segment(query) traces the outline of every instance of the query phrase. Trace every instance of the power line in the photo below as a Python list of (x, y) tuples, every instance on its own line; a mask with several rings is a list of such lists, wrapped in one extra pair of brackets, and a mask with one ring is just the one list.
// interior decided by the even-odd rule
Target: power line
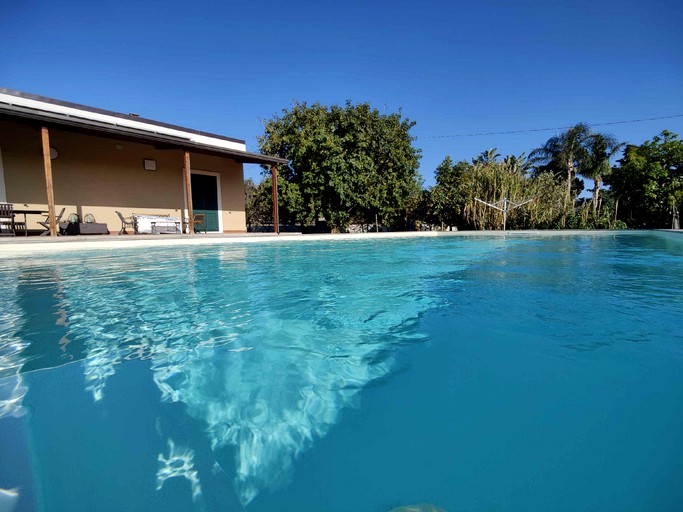
[[(525, 133), (562, 130), (570, 128), (572, 126), (563, 126), (565, 127), (542, 128), (518, 130), (493, 132), (487, 132), (464, 134), (443, 135), (429, 136), (416, 136), (415, 139), (428, 139), (447, 138), (468, 137), (472, 137), (494, 135), (503, 135)], [(593, 127), (634, 123), (675, 118), (683, 117), (683, 113), (674, 115), (656, 117), (639, 119), (618, 121), (600, 123), (588, 124)]]
[(243, 164), (243, 169), (246, 170), (254, 167), (261, 168), (261, 164)]

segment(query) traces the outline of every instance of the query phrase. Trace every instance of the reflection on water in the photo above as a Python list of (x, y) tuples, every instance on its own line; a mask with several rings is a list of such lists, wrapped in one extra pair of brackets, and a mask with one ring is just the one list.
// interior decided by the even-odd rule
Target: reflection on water
[(0, 512), (12, 512), (15, 508), (20, 496), (18, 489), (4, 489), (0, 488)]
[(0, 309), (0, 419), (6, 416), (18, 417), (23, 414), (22, 400), (27, 391), (23, 383), (23, 378), (20, 372), (25, 360), (21, 352), (29, 345), (17, 335), (24, 321), (23, 312), (16, 301), (18, 282), (14, 276), (18, 266), (10, 264), (10, 268), (5, 272), (0, 272), (0, 289), (3, 296)]
[(178, 477), (186, 479), (190, 482), (193, 501), (197, 501), (200, 498), (202, 493), (197, 471), (194, 466), (194, 451), (185, 446), (176, 446), (172, 439), (168, 438), (168, 442), (169, 454), (167, 458), (162, 452), (158, 456), (159, 467), (157, 473), (157, 490), (161, 490), (166, 480)]
[[(655, 258), (635, 241), (630, 245), (587, 239), (571, 245), (533, 240), (452, 240), (285, 245), (277, 247), (210, 247), (23, 260), (0, 260), (0, 281), (5, 299), (0, 310), (0, 417), (22, 416), (0, 422), (0, 450), (0, 488), (22, 487), (20, 496), (0, 489), (0, 497), (20, 502), (30, 494), (47, 510), (94, 510), (101, 493), (108, 497), (102, 510), (126, 509), (111, 501), (120, 495), (143, 510), (238, 510), (267, 489), (276, 489), (292, 479), (297, 457), (326, 435), (336, 435), (307, 458), (285, 498), (301, 493), (309, 501), (309, 476), (325, 466), (329, 453), (350, 451), (352, 461), (337, 463), (321, 481), (340, 481), (336, 494), (347, 492), (344, 485), (366, 479), (362, 472), (378, 460), (376, 500), (362, 504), (375, 510), (437, 497), (423, 494), (382, 505), (382, 490), (443, 483), (443, 505), (449, 508), (474, 485), (473, 497), (489, 492), (490, 480), (518, 490), (526, 473), (538, 477), (538, 465), (510, 467), (538, 445), (538, 460), (548, 461), (547, 412), (562, 401), (565, 383), (584, 383), (583, 363), (601, 355), (616, 368), (631, 359), (631, 351), (604, 350), (641, 338), (673, 360), (681, 360), (680, 343), (659, 343), (664, 339), (679, 340), (681, 251)], [(428, 357), (390, 385), (401, 394), (373, 393), (361, 427), (377, 433), (377, 417), (392, 439), (382, 444), (341, 423), (346, 408), (358, 405), (363, 389), (392, 373), (400, 346), (425, 340), (418, 328), (420, 316), (437, 307), (445, 320), (433, 331), (440, 341), (421, 355), (440, 354), (443, 361)], [(31, 443), (31, 461), (18, 479), (1, 464), (25, 428)], [(429, 394), (426, 427), (406, 424), (406, 412), (424, 404)], [(586, 431), (594, 432), (594, 392), (609, 390), (600, 379), (585, 404)], [(537, 394), (529, 382), (547, 382), (551, 367), (564, 369), (558, 392), (540, 385)], [(250, 509), (278, 510), (278, 496), (256, 498)], [(533, 411), (536, 399), (539, 414), (520, 414), (521, 421), (499, 423), (514, 408)], [(466, 469), (458, 491), (448, 484), (457, 480), (453, 459)], [(449, 357), (456, 352), (471, 364), (457, 367)], [(437, 389), (427, 377), (441, 368)], [(570, 453), (592, 454), (598, 450), (578, 447)], [(572, 433), (561, 430), (554, 437), (564, 442)], [(34, 476), (36, 493), (26, 491), (30, 478)], [(537, 431), (523, 423), (540, 418)], [(354, 510), (337, 502), (329, 510)], [(438, 452), (430, 469), (422, 462)], [(573, 470), (555, 475), (564, 483)], [(406, 455), (394, 472), (388, 465)], [(610, 444), (608, 432), (595, 446)], [(626, 415), (619, 425), (637, 424)], [(491, 259), (481, 256), (502, 247)], [(351, 491), (348, 503), (362, 496)], [(577, 365), (565, 356), (570, 348)], [(427, 510), (432, 505), (402, 507)], [(512, 359), (500, 358), (492, 346)], [(358, 479), (346, 478), (358, 468)], [(407, 437), (415, 446), (401, 445)]]
[(230, 445), (236, 447), (236, 490), (242, 502), (247, 505), (263, 488), (275, 489), (288, 481), (295, 457), (310, 447), (314, 440), (325, 435), (338, 418), (339, 411), (353, 403), (359, 391), (369, 382), (386, 374), (390, 368), (390, 359), (381, 352), (392, 344), (400, 341), (400, 337), (391, 333), (381, 334), (384, 343), (364, 343), (358, 332), (349, 327), (326, 329), (323, 336), (311, 322), (273, 318), (258, 323), (270, 339), (259, 341), (258, 336), (246, 335), (243, 342), (257, 345), (255, 350), (243, 353), (206, 349), (189, 352), (161, 352), (153, 358), (154, 379), (166, 399), (185, 403), (190, 416), (205, 422), (213, 451), (220, 455), (220, 449)]
[[(123, 362), (136, 359), (149, 361), (153, 381), (158, 388), (163, 402), (184, 404), (186, 413), (203, 424), (217, 464), (234, 478), (235, 490), (242, 504), (249, 504), (262, 489), (275, 489), (290, 481), (294, 460), (337, 422), (341, 410), (355, 404), (363, 387), (391, 371), (394, 349), (398, 344), (423, 340), (414, 327), (419, 315), (439, 302), (424, 277), (435, 269), (421, 260), (419, 247), (384, 256), (385, 260), (375, 261), (376, 268), (366, 267), (368, 253), (358, 254), (354, 247), (340, 253), (336, 262), (312, 257), (305, 249), (259, 251), (247, 256), (247, 250), (233, 247), (171, 253), (136, 255), (134, 259), (99, 257), (71, 263), (69, 272), (61, 278), (54, 320), (68, 332), (60, 334), (60, 360), (41, 364), (55, 366), (69, 360), (82, 360), (85, 388), (96, 403), (106, 399), (107, 385)], [(160, 453), (156, 488), (163, 489), (165, 480), (179, 476), (190, 481), (194, 499), (202, 495), (199, 474), (194, 467), (194, 449), (169, 441), (169, 454)], [(8, 309), (6, 324), (20, 321), (21, 315)], [(20, 360), (10, 364), (18, 381)], [(18, 344), (13, 353), (18, 354), (25, 345)], [(20, 401), (21, 392), (14, 391), (13, 398)], [(234, 452), (235, 462), (225, 459)], [(453, 261), (444, 262), (453, 270)]]

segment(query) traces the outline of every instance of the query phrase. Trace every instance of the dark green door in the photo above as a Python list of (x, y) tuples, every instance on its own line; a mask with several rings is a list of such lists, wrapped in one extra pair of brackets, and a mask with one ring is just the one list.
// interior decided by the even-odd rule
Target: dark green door
[(206, 227), (207, 231), (219, 231), (218, 212), (218, 188), (216, 176), (200, 174), (192, 174), (191, 178), (193, 213), (203, 213), (206, 217)]

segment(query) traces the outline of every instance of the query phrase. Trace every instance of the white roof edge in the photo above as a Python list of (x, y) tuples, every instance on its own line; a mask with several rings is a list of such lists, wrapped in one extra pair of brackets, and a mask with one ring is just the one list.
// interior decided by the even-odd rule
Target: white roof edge
[(25, 107), (53, 114), (65, 115), (71, 117), (80, 118), (133, 129), (188, 139), (189, 141), (211, 147), (230, 149), (241, 151), (246, 151), (246, 144), (172, 128), (151, 123), (132, 120), (96, 112), (89, 111), (67, 106), (60, 105), (38, 100), (20, 97), (9, 94), (0, 93), (0, 102), (10, 105)]

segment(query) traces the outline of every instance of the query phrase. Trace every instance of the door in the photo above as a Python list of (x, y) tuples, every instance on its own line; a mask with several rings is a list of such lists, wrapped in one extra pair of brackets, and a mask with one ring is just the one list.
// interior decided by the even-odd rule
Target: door
[(191, 174), (191, 179), (193, 212), (196, 214), (201, 213), (205, 214), (206, 220), (206, 231), (219, 231), (218, 188), (217, 177), (212, 175), (198, 174)]

